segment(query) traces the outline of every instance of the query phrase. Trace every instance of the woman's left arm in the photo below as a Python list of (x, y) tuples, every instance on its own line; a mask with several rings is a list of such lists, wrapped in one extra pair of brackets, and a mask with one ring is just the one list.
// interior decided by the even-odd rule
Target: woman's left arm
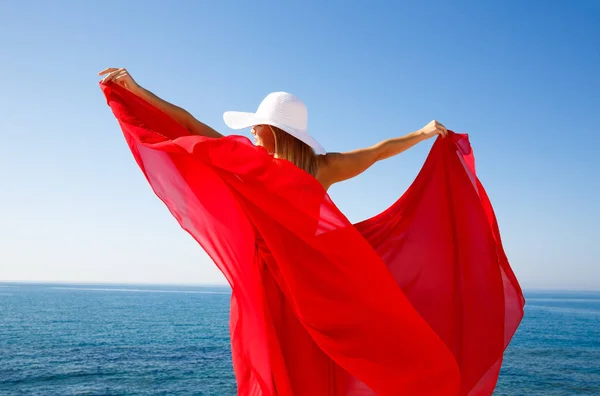
[(329, 153), (325, 156), (324, 165), (325, 165), (319, 173), (319, 178), (322, 184), (330, 186), (332, 184), (346, 180), (361, 174), (377, 161), (392, 157), (412, 147), (418, 143), (437, 135), (447, 136), (447, 129), (440, 123), (436, 121), (432, 121), (423, 128), (419, 130), (397, 138), (388, 139), (368, 148), (361, 149), (343, 153)]

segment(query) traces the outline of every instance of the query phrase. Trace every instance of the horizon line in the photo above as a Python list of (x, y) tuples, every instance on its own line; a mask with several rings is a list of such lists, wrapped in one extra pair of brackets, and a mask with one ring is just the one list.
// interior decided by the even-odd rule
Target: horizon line
[[(121, 286), (125, 285), (136, 286), (168, 286), (191, 287), (223, 287), (232, 288), (228, 283), (166, 283), (146, 282), (140, 281), (136, 282), (122, 281), (71, 281), (49, 280), (0, 280), (0, 284), (42, 284), (55, 284), (78, 285), (112, 285)], [(600, 292), (600, 287), (587, 287), (565, 286), (534, 286), (532, 287), (521, 287), (525, 291), (553, 291), (576, 292)]]

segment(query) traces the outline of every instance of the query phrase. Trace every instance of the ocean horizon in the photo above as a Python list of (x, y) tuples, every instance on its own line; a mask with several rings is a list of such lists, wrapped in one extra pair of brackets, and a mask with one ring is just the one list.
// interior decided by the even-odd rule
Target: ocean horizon
[[(228, 325), (230, 289), (228, 285), (178, 285), (111, 283), (30, 282), (0, 282), (0, 395), (236, 395), (236, 386), (231, 363)], [(570, 290), (526, 289), (525, 317), (506, 352), (495, 395), (531, 395), (600, 394), (600, 290)]]

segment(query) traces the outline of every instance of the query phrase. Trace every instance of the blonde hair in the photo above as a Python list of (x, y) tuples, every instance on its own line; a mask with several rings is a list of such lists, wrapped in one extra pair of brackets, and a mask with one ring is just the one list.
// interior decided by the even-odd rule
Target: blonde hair
[(317, 175), (319, 164), (318, 158), (313, 149), (308, 145), (279, 128), (273, 126), (267, 125), (271, 130), (274, 136), (275, 148), (274, 154), (276, 158), (288, 160), (298, 167), (315, 177)]

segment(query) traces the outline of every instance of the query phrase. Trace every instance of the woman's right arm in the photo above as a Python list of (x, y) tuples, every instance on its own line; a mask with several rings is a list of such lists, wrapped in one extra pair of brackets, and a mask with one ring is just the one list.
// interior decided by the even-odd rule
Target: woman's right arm
[(320, 169), (319, 180), (324, 186), (330, 186), (335, 183), (343, 181), (354, 177), (360, 174), (366, 170), (376, 162), (396, 155), (412, 147), (418, 143), (437, 135), (446, 136), (448, 132), (445, 126), (434, 120), (419, 130), (403, 136), (386, 140), (368, 148), (361, 149), (343, 153), (327, 153), (324, 159), (325, 166)]
[(104, 82), (111, 81), (121, 86), (150, 103), (168, 115), (193, 134), (216, 138), (223, 136), (220, 133), (193, 117), (189, 112), (160, 98), (151, 92), (137, 84), (127, 71), (126, 69), (112, 68), (107, 68), (99, 73), (99, 75), (106, 75), (102, 81)]

